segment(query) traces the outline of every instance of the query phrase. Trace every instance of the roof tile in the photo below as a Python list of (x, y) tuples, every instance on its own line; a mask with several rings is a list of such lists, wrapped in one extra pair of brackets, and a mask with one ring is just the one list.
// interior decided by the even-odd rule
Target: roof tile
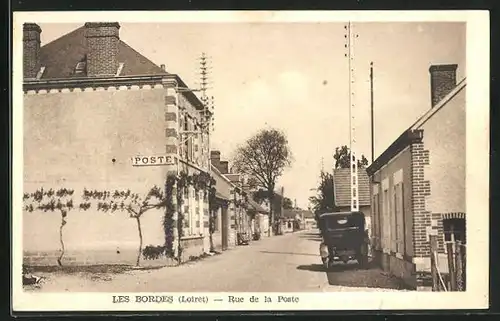
[[(85, 27), (82, 26), (41, 47), (40, 54), (40, 64), (46, 68), (41, 79), (58, 79), (63, 78), (82, 77), (79, 75), (75, 75), (75, 68), (78, 62), (84, 61), (86, 55), (88, 51), (85, 36)], [(120, 40), (118, 52), (118, 63), (124, 63), (120, 76), (156, 75), (167, 74), (165, 71), (124, 42)]]
[[(342, 207), (351, 205), (350, 178), (350, 170), (351, 169), (347, 168), (334, 169), (334, 184), (335, 202), (336, 206)], [(359, 204), (361, 206), (370, 206), (370, 201), (369, 179), (365, 169), (358, 169), (358, 182)]]

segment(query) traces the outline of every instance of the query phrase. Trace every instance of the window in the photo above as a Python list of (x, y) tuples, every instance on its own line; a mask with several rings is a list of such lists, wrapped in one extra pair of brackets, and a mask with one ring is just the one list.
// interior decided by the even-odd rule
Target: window
[(460, 241), (465, 244), (466, 242), (466, 230), (465, 219), (461, 218), (456, 218), (452, 219), (444, 219), (443, 222), (444, 237), (446, 242), (451, 242)]
[(86, 58), (84, 58), (84, 59), (76, 64), (74, 72), (75, 75), (85, 75), (86, 73)]
[(382, 220), (383, 228), (383, 241), (382, 246), (385, 248), (390, 248), (391, 242), (390, 244), (391, 236), (391, 223), (390, 208), (389, 191), (390, 190), (386, 189), (383, 192), (383, 216)]
[(404, 226), (404, 210), (403, 201), (404, 197), (403, 194), (403, 182), (394, 185), (395, 194), (394, 192), (394, 218), (395, 224), (394, 228), (395, 236), (395, 245), (397, 253), (403, 254), (405, 250), (404, 247), (404, 239), (405, 235)]
[(380, 220), (379, 197), (378, 193), (373, 195), (373, 223), (372, 227), (373, 231), (373, 235), (375, 238), (376, 242), (376, 246), (380, 246), (380, 242), (381, 234), (380, 227), (381, 225)]
[(392, 197), (393, 203), (392, 201), (391, 208), (391, 250), (395, 252), (397, 252), (398, 235), (398, 231), (397, 227), (398, 223), (397, 210), (397, 202), (398, 204), (397, 196), (398, 198), (397, 191), (397, 187), (393, 185)]

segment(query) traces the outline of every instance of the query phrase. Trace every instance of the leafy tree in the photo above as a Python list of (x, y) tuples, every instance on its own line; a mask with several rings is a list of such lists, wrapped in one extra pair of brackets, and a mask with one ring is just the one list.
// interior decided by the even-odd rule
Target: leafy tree
[[(263, 129), (245, 142), (242, 146), (238, 147), (234, 159), (234, 166), (240, 173), (245, 174), (255, 179), (255, 183), (256, 187), (263, 189), (267, 194), (270, 206), (270, 227), (274, 226), (273, 217), (273, 202), (275, 194), (276, 180), (282, 175), (285, 168), (291, 165), (292, 160), (292, 156), (286, 135), (282, 132), (276, 129)], [(271, 230), (269, 230), (269, 235), (271, 234)]]
[[(336, 148), (334, 156), (335, 162), (335, 167), (336, 169), (341, 168), (350, 168), (350, 160), (351, 154), (349, 148), (345, 145)], [(358, 158), (357, 162), (358, 168), (364, 168), (368, 166), (368, 161), (364, 155), (362, 154), (360, 159)]]
[(143, 242), (143, 238), (141, 222), (141, 217), (147, 212), (152, 209), (162, 208), (167, 206), (167, 198), (161, 189), (154, 185), (144, 196), (131, 192), (130, 190), (124, 191), (115, 190), (114, 192), (106, 191), (90, 191), (84, 188), (83, 195), (83, 199), (87, 202), (80, 205), (83, 206), (87, 209), (91, 207), (91, 201), (97, 201), (96, 208), (99, 211), (112, 213), (116, 211), (120, 211), (128, 213), (130, 218), (135, 219), (137, 225), (139, 240), (138, 252), (136, 262), (136, 266), (139, 266), (142, 252)]
[(334, 197), (334, 186), (333, 175), (327, 172), (321, 171), (320, 176), (320, 182), (318, 187), (316, 190), (318, 195), (309, 197), (309, 201), (311, 205), (311, 209), (314, 211), (316, 220), (317, 220), (320, 214), (327, 212), (332, 212), (336, 210), (335, 202)]
[(286, 209), (293, 209), (295, 208), (293, 203), (291, 199), (287, 197), (284, 197), (283, 200), (283, 208)]
[(73, 197), (74, 190), (63, 188), (57, 190), (49, 189), (44, 191), (43, 187), (33, 193), (24, 193), (23, 197), (24, 209), (28, 212), (32, 212), (36, 210), (40, 210), (44, 212), (52, 212), (59, 211), (61, 215), (61, 222), (59, 228), (59, 239), (61, 247), (59, 256), (57, 259), (58, 266), (62, 266), (62, 260), (65, 253), (65, 247), (63, 229), (67, 222), (66, 220), (68, 212), (74, 208)]

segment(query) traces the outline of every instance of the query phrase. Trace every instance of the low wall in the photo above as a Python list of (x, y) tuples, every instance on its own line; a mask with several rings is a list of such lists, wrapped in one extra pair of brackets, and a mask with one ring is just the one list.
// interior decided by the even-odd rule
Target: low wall
[(202, 236), (197, 236), (193, 237), (184, 237), (181, 241), (181, 245), (183, 250), (182, 253), (182, 257), (181, 261), (184, 262), (188, 261), (193, 257), (197, 257), (203, 254), (204, 254), (204, 237)]
[(385, 272), (391, 275), (396, 277), (405, 283), (406, 286), (411, 289), (417, 289), (417, 276), (416, 271), (415, 264), (407, 261), (403, 259), (390, 254), (384, 253), (379, 250), (374, 250), (374, 262)]

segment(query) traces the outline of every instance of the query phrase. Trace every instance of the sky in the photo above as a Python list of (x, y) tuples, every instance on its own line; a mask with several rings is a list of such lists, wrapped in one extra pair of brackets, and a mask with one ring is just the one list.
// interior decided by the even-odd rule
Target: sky
[[(220, 150), (222, 158), (230, 161), (234, 154), (236, 147), (263, 128), (278, 128), (286, 134), (295, 160), (278, 181), (278, 186), (284, 186), (285, 196), (297, 202), (298, 207), (307, 208), (309, 197), (318, 183), (320, 170), (332, 171), (334, 149), (342, 145), (349, 145), (349, 78), (345, 44), (345, 24), (336, 22), (306, 23), (240, 23), (121, 23), (120, 38), (156, 64), (165, 64), (168, 72), (177, 73), (191, 88), (199, 85), (199, 57), (203, 51), (210, 57), (210, 95), (215, 97), (215, 128), (211, 138), (212, 150)], [(375, 159), (406, 129), (431, 107), (429, 68), (432, 64), (458, 64), (457, 82), (466, 76), (466, 24), (457, 22), (357, 22), (352, 29), (358, 36), (354, 45), (353, 67), (354, 71), (354, 125), (356, 129), (356, 154), (363, 154), (371, 161), (370, 100), (370, 62), (374, 63), (374, 113)], [(41, 40), (43, 45), (84, 24), (40, 24), (42, 29)]]

